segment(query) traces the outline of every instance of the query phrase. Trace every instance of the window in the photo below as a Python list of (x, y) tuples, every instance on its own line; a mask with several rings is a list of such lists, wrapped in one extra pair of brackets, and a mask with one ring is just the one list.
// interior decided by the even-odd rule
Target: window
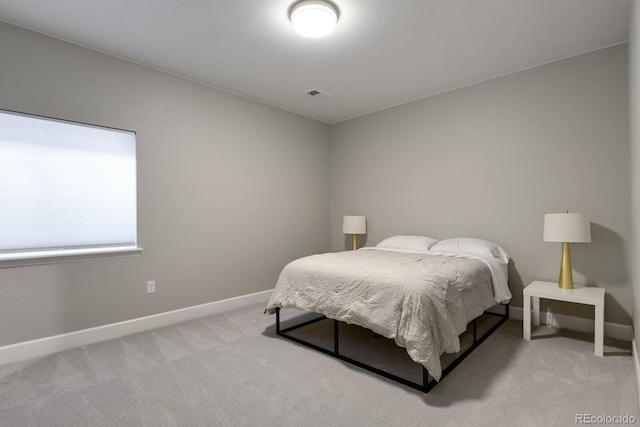
[(57, 262), (67, 256), (82, 257), (93, 254), (118, 254), (141, 251), (137, 244), (136, 143), (136, 134), (132, 132), (0, 110), (0, 266), (30, 264), (44, 262)]

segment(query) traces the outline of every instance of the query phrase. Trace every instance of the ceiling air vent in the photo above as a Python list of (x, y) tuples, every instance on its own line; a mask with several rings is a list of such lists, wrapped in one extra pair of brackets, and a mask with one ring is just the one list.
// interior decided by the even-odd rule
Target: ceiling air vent
[(323, 97), (327, 97), (331, 95), (327, 93), (320, 91), (316, 89), (312, 89), (308, 91), (307, 90), (306, 94), (313, 97), (319, 97), (317, 98)]

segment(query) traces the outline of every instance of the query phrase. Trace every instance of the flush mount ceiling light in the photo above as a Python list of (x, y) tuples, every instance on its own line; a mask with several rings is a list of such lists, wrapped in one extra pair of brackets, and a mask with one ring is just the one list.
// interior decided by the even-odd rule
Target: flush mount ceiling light
[(317, 38), (325, 36), (331, 32), (335, 26), (337, 21), (337, 11), (335, 7), (328, 2), (321, 0), (307, 0), (297, 3), (292, 9), (290, 15), (290, 19), (296, 32), (303, 36), (313, 38)]

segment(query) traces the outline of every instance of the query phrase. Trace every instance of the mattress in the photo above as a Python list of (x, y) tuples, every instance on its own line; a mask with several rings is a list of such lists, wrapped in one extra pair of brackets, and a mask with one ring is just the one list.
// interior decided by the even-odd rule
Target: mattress
[[(329, 318), (364, 327), (393, 340), (400, 346), (405, 347), (413, 361), (424, 365), (434, 379), (439, 380), (442, 372), (440, 357), (443, 353), (457, 353), (460, 349), (459, 334), (465, 331), (468, 322), (496, 304), (496, 282), (500, 288), (506, 285), (506, 278), (495, 276), (503, 274), (500, 267), (485, 259), (440, 253), (418, 253), (365, 248), (355, 251), (328, 253), (304, 257), (289, 263), (282, 271), (267, 306), (267, 313), (274, 313), (277, 307), (299, 309), (321, 314)], [(504, 290), (500, 290), (498, 302), (504, 302)]]

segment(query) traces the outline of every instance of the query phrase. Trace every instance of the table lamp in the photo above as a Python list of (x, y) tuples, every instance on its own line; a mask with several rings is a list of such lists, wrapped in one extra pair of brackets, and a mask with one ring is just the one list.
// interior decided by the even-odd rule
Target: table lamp
[(573, 283), (571, 262), (570, 258), (569, 243), (582, 243), (591, 242), (591, 237), (590, 220), (586, 215), (578, 213), (559, 213), (545, 214), (544, 223), (543, 241), (548, 242), (563, 242), (562, 256), (558, 287), (564, 289), (573, 289)]
[(351, 216), (344, 216), (343, 221), (343, 234), (353, 234), (353, 250), (357, 250), (357, 234), (366, 234), (366, 216), (359, 216), (353, 215)]

